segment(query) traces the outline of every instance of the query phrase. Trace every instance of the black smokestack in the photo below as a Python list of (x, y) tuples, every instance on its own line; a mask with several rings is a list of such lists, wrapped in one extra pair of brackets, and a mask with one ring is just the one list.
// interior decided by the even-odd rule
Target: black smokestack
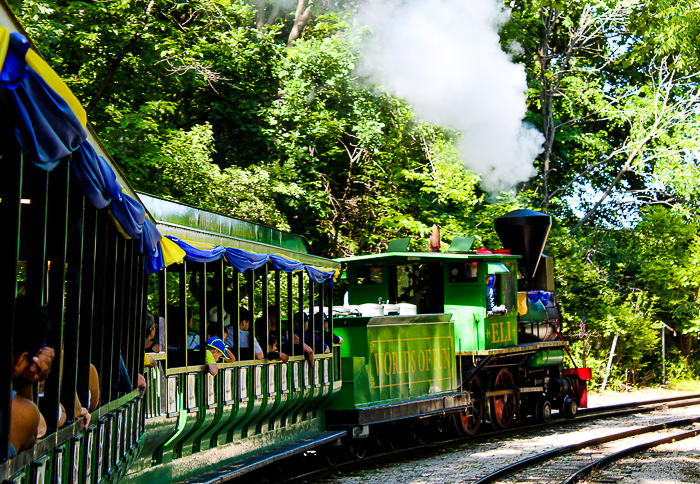
[(511, 253), (522, 257), (520, 264), (524, 268), (527, 279), (527, 289), (530, 290), (536, 270), (544, 248), (552, 222), (551, 216), (532, 210), (524, 209), (510, 212), (496, 219), (494, 226), (504, 248), (509, 249)]

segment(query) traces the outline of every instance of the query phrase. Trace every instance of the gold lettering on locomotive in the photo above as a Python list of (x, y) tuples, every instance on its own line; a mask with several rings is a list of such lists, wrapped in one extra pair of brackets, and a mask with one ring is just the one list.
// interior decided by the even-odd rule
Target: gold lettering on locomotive
[(445, 362), (443, 368), (446, 368), (451, 369), (451, 362), (452, 360), (450, 351), (448, 351), (448, 348), (442, 348), (441, 351), (442, 351), (443, 361)]
[(382, 362), (384, 367), (384, 371), (386, 375), (390, 375), (391, 373), (391, 354), (389, 353), (385, 353)]
[(498, 323), (491, 323), (492, 329), (492, 341), (493, 343), (497, 343), (500, 342), (498, 334)]
[[(512, 328), (511, 321), (503, 321), (491, 323), (492, 343), (499, 343), (512, 341)], [(504, 322), (506, 326), (504, 329)]]
[[(396, 347), (381, 347), (381, 345), (371, 345), (370, 360), (372, 384), (376, 389), (374, 378), (388, 377), (395, 375), (418, 373), (422, 372), (452, 370), (453, 343), (451, 338), (446, 337), (443, 339), (449, 339), (448, 346), (444, 347), (436, 341), (437, 347), (411, 350), (392, 351)], [(378, 386), (388, 385), (407, 384), (414, 378), (403, 379), (397, 384), (393, 378), (389, 381), (385, 380)], [(404, 341), (413, 341), (409, 339)]]
[(398, 356), (396, 352), (392, 352), (391, 355), (392, 364), (392, 368), (393, 374), (399, 374), (400, 372), (398, 366), (397, 367), (398, 361)]

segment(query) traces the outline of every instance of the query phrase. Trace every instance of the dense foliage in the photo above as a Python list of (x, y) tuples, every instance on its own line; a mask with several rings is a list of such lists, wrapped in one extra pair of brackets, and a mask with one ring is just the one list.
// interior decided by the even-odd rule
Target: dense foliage
[[(535, 162), (539, 174), (506, 194), (482, 193), (479, 175), (465, 170), (456, 145), (462, 134), (418, 120), (411, 105), (363, 79), (357, 72), (359, 39), (367, 35), (354, 21), (355, 4), (303, 1), (248, 4), (240, 0), (153, 0), (67, 1), (15, 0), (11, 4), (39, 48), (87, 108), (92, 125), (136, 189), (307, 235), (317, 253), (336, 256), (380, 251), (393, 238), (410, 235), (420, 247), (433, 223), (439, 224), (448, 243), (456, 235), (472, 235), (489, 248), (499, 245), (490, 221), (501, 213), (524, 206), (543, 210), (557, 217), (546, 251), (557, 259), (558, 288), (576, 355), (598, 370), (604, 368), (613, 336), (620, 336), (611, 376), (616, 383), (642, 384), (660, 381), (660, 329), (667, 324), (672, 378), (698, 372), (696, 339), (700, 333), (700, 243), (697, 218), (700, 189), (697, 164), (698, 66), (697, 34), (700, 29), (698, 1), (510, 1), (510, 20), (500, 29), (501, 43), (526, 70), (529, 90), (527, 119), (546, 137), (542, 153)], [(579, 335), (579, 322), (585, 314), (586, 334)]]

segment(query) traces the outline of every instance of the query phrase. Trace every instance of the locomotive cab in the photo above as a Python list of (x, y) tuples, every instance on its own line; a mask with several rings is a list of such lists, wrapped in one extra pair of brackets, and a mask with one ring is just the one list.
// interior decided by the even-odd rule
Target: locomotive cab
[[(416, 314), (450, 314), (455, 325), (456, 351), (484, 350), (518, 345), (518, 327), (517, 256), (502, 254), (412, 252), (396, 253), (389, 252), (384, 254), (346, 258), (348, 289), (348, 304), (345, 308), (335, 307), (339, 311), (348, 310), (360, 313), (369, 309), (369, 305), (382, 305), (384, 315), (403, 314), (414, 305)], [(487, 311), (487, 275), (491, 275), (495, 306), (504, 306), (504, 311), (491, 314)]]

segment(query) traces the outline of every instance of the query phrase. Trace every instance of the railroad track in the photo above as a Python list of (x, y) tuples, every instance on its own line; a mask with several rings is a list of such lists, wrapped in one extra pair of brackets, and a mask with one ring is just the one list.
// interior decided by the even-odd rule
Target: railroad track
[[(585, 409), (581, 409), (576, 419), (554, 418), (550, 423), (523, 425), (506, 430), (483, 432), (471, 437), (445, 438), (432, 443), (415, 445), (399, 449), (386, 451), (380, 448), (374, 449), (362, 448), (366, 450), (378, 450), (378, 453), (365, 456), (367, 453), (360, 453), (363, 457), (332, 465), (324, 464), (320, 467), (307, 472), (296, 473), (292, 477), (267, 479), (278, 484), (301, 482), (312, 482), (336, 473), (355, 471), (374, 465), (412, 457), (418, 454), (456, 447), (468, 441), (475, 444), (487, 442), (519, 434), (540, 430), (546, 428), (557, 428), (605, 418), (625, 416), (637, 413), (645, 413), (664, 409), (700, 405), (700, 394), (695, 394), (679, 397), (674, 397)], [(317, 467), (324, 456), (311, 454), (308, 458), (315, 459)], [(346, 457), (353, 457), (352, 451), (339, 447), (338, 452), (346, 451)], [(313, 464), (298, 467), (309, 469)], [(263, 471), (259, 477), (267, 477)], [(325, 450), (333, 452), (332, 447)]]
[[(605, 467), (618, 460), (633, 454), (670, 442), (682, 440), (700, 435), (700, 417), (673, 421), (612, 434), (544, 452), (504, 467), (476, 481), (475, 484), (488, 484), (497, 482), (508, 477), (512, 477), (520, 481), (531, 481), (567, 484), (575, 483), (585, 476)], [(604, 444), (626, 440), (650, 433), (655, 433), (664, 436), (639, 444), (633, 444), (617, 451), (607, 451), (599, 447)], [(591, 453), (581, 452), (598, 446), (594, 460)]]

